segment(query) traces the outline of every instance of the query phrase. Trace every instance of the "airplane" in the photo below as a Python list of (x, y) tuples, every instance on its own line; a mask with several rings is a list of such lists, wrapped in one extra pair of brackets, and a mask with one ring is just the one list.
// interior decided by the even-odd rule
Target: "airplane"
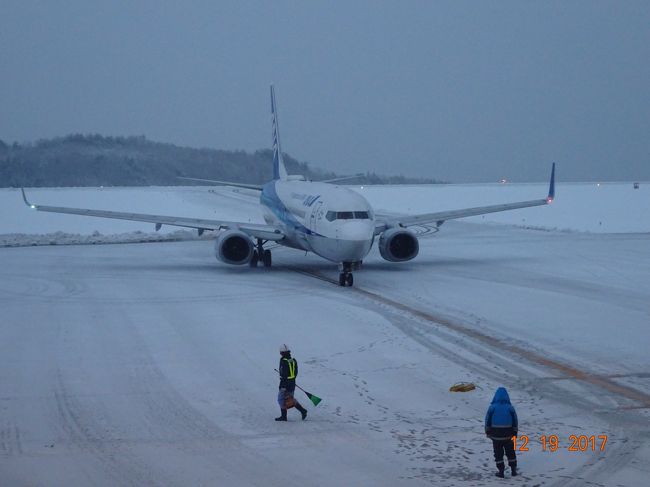
[(216, 258), (227, 264), (256, 266), (261, 261), (266, 268), (272, 265), (271, 250), (264, 246), (270, 242), (296, 249), (312, 252), (327, 260), (339, 264), (339, 286), (353, 286), (353, 271), (358, 270), (377, 237), (380, 256), (389, 262), (403, 262), (413, 260), (419, 253), (419, 243), (416, 234), (408, 227), (434, 223), (438, 229), (446, 220), (550, 204), (555, 196), (555, 162), (552, 166), (548, 196), (542, 199), (406, 216), (383, 216), (376, 213), (364, 197), (351, 189), (328, 182), (313, 182), (300, 175), (289, 175), (284, 165), (280, 142), (278, 116), (274, 85), (270, 90), (271, 99), (273, 154), (273, 180), (261, 185), (187, 178), (259, 191), (265, 224), (133, 213), (88, 209), (37, 205), (29, 202), (22, 187), (23, 201), (33, 210), (137, 221), (154, 223), (157, 231), (163, 224), (197, 229), (200, 236), (206, 230), (219, 231), (214, 247)]

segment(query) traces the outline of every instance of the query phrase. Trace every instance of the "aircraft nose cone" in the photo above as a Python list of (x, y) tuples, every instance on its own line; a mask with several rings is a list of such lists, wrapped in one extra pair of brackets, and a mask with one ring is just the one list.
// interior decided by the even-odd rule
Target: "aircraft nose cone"
[(353, 240), (357, 241), (366, 240), (371, 240), (374, 233), (374, 224), (369, 219), (364, 221), (351, 221), (344, 224), (340, 230), (340, 238), (347, 240)]
[(338, 241), (339, 247), (339, 252), (344, 261), (348, 261), (353, 262), (362, 260), (368, 253), (372, 245), (374, 230), (374, 224), (370, 221), (362, 222), (349, 222), (341, 228)]
[(343, 240), (339, 242), (340, 255), (341, 255), (343, 261), (352, 262), (361, 261), (368, 253), (372, 244), (372, 240), (357, 240), (353, 241), (349, 240)]

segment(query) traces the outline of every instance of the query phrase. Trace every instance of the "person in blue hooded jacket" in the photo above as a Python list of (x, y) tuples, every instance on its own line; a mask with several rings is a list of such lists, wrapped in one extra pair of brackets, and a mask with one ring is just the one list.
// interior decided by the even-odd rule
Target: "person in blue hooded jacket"
[(495, 460), (498, 471), (495, 475), (502, 478), (504, 477), (505, 466), (503, 458), (504, 452), (508, 460), (512, 476), (517, 476), (517, 461), (512, 437), (517, 435), (518, 431), (518, 419), (515, 409), (512, 405), (507, 390), (503, 387), (499, 387), (496, 391), (485, 417), (485, 431), (487, 436), (492, 439)]

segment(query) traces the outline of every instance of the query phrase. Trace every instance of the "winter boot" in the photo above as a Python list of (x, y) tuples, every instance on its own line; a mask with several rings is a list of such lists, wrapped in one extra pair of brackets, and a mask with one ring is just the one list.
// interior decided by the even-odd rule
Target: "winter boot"
[(513, 463), (509, 463), (509, 464), (511, 471), (511, 476), (514, 477), (518, 475), (517, 468), (517, 463), (515, 462)]
[(301, 413), (302, 419), (303, 420), (305, 420), (307, 416), (307, 411), (300, 403), (296, 402), (295, 405), (296, 409)]
[(287, 421), (287, 409), (281, 409), (281, 416), (276, 418), (275, 417), (275, 421)]
[(500, 478), (504, 478), (504, 475), (505, 467), (502, 463), (497, 465), (498, 470), (495, 474), (496, 476)]

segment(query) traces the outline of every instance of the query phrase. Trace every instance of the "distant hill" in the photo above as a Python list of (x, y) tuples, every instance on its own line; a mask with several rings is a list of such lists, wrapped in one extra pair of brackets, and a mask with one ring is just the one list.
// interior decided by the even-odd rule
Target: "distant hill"
[[(140, 186), (160, 185), (165, 186), (192, 184), (177, 178), (182, 176), (260, 184), (272, 179), (272, 153), (270, 149), (260, 150), (253, 153), (212, 149), (198, 149), (151, 141), (142, 136), (118, 137), (74, 134), (40, 141), (33, 143), (8, 145), (0, 139), (0, 187)], [(318, 180), (336, 178), (337, 174), (310, 167), (308, 162), (300, 162), (284, 153), (285, 164), (289, 174), (303, 174), (307, 179)], [(434, 183), (438, 181), (393, 176), (389, 177), (368, 173), (351, 182), (359, 184), (387, 184)]]

